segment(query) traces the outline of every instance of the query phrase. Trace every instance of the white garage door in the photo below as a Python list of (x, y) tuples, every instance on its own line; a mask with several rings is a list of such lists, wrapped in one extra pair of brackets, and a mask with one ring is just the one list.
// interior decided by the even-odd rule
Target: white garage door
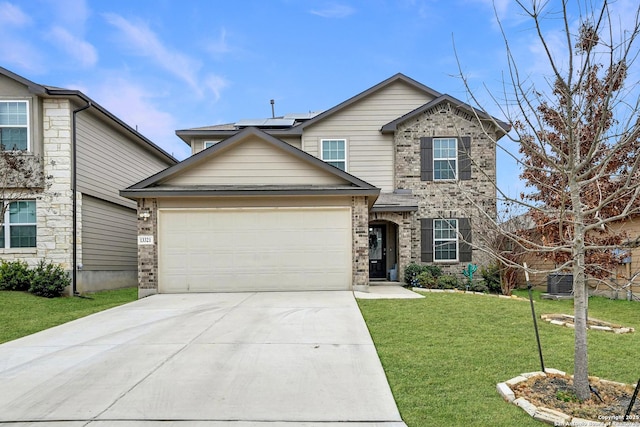
[(243, 208), (237, 209), (160, 210), (158, 223), (159, 293), (184, 292), (217, 292), (299, 290), (349, 290), (351, 283), (351, 255), (352, 249), (351, 216), (349, 208)]

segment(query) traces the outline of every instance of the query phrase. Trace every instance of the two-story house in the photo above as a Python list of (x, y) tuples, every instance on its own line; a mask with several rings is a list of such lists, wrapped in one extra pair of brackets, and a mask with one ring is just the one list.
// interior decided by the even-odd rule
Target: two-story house
[(138, 201), (139, 233), (148, 244), (139, 246), (140, 296), (161, 292), (264, 290), (285, 290), (366, 289), (371, 279), (402, 279), (403, 270), (410, 262), (435, 263), (455, 274), (470, 262), (481, 264), (486, 261), (472, 245), (474, 222), (480, 220), (478, 208), (495, 217), (496, 141), (506, 133), (508, 126), (450, 96), (438, 92), (400, 73), (329, 109), (318, 113), (295, 114), (177, 131), (177, 135), (192, 147), (192, 157), (124, 190), (120, 194)]
[[(23, 260), (32, 266), (42, 260), (59, 264), (72, 273), (74, 291), (80, 292), (137, 285), (137, 215), (135, 202), (120, 196), (118, 191), (176, 163), (175, 159), (80, 91), (39, 85), (0, 66), (0, 149), (7, 155), (22, 159), (23, 171), (38, 169), (42, 172), (31, 176), (39, 182), (26, 182), (18, 176), (0, 180), (5, 200), (0, 200), (6, 207), (0, 230), (0, 258), (8, 261)], [(11, 175), (6, 162), (0, 165), (2, 179)]]

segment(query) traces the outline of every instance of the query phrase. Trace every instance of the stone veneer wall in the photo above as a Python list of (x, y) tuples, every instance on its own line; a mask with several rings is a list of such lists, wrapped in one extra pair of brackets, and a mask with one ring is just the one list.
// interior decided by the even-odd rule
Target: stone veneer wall
[[(394, 138), (396, 169), (396, 188), (401, 189), (411, 189), (413, 194), (419, 201), (419, 209), (412, 218), (411, 261), (421, 263), (421, 233), (420, 218), (447, 218), (464, 217), (471, 218), (472, 230), (476, 229), (481, 220), (479, 208), (496, 218), (496, 192), (493, 183), (496, 177), (496, 163), (495, 134), (486, 135), (480, 123), (469, 113), (445, 102), (398, 126)], [(471, 137), (472, 180), (454, 182), (421, 181), (420, 137), (441, 137)], [(487, 255), (477, 249), (473, 249), (473, 262), (481, 266), (490, 261)], [(459, 274), (462, 267), (459, 263), (441, 265), (446, 272)], [(477, 242), (477, 233), (473, 233), (472, 241)]]
[[(153, 236), (153, 245), (138, 245), (138, 297), (140, 298), (158, 293), (158, 257), (157, 244), (158, 240), (157, 223), (157, 199), (139, 199), (137, 208), (138, 220), (138, 235), (149, 235)], [(140, 214), (144, 212), (151, 215), (146, 221), (140, 218)]]
[(353, 273), (352, 286), (354, 290), (367, 291), (369, 283), (369, 252), (368, 229), (369, 218), (368, 207), (368, 198), (365, 196), (352, 196), (352, 230), (353, 228), (352, 261), (353, 265), (352, 270)]

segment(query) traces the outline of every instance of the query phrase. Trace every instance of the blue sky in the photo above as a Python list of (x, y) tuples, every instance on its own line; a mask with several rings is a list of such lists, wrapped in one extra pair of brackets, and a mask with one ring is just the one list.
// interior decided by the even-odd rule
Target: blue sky
[[(275, 100), (276, 114), (325, 110), (395, 74), (401, 72), (437, 90), (465, 101), (469, 99), (460, 78), (454, 48), (471, 85), (492, 115), (505, 119), (486, 93), (485, 86), (500, 96), (503, 74), (507, 69), (504, 45), (491, 0), (246, 0), (0, 0), (0, 65), (35, 82), (82, 91), (179, 159), (187, 157), (189, 148), (175, 135), (174, 130), (271, 116), (270, 98)], [(532, 26), (510, 0), (495, 0), (495, 7), (509, 35), (512, 48), (521, 58), (525, 73), (536, 77), (544, 74), (542, 55), (530, 32)], [(515, 167), (502, 155), (499, 160), (499, 181), (509, 192), (520, 191)], [(553, 38), (559, 35), (558, 20), (549, 20), (549, 31)], [(633, 6), (634, 0), (618, 0), (615, 7), (621, 10)]]

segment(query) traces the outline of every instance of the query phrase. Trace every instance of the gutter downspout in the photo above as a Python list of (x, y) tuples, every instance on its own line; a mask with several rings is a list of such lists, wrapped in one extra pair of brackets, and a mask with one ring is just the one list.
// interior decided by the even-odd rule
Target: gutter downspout
[(91, 107), (92, 105), (90, 101), (83, 98), (88, 104), (73, 111), (72, 116), (72, 183), (71, 187), (72, 191), (72, 220), (73, 224), (72, 239), (72, 296), (78, 296), (77, 287), (77, 193), (77, 170), (76, 165), (77, 143), (77, 137), (76, 114)]

